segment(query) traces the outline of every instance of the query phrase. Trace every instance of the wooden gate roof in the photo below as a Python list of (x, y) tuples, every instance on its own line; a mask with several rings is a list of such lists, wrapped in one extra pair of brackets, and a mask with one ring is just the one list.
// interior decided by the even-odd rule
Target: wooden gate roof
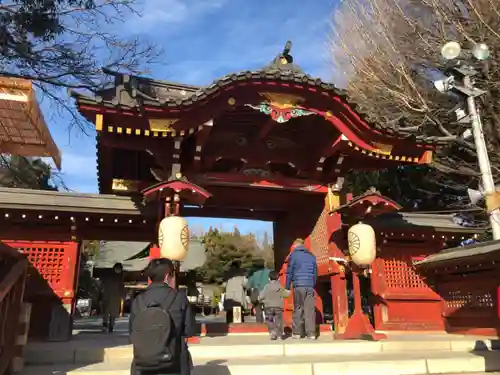
[(123, 215), (142, 215), (144, 212), (144, 207), (141, 202), (141, 199), (135, 199), (131, 197), (123, 197), (112, 195), (106, 195), (51, 191), (47, 191), (27, 189), (5, 188), (0, 188), (0, 208), (5, 209), (35, 211), (46, 211), (82, 213), (108, 214)]
[[(17, 228), (21, 231), (19, 235), (29, 236), (30, 229), (39, 228), (43, 233), (44, 224), (68, 232), (72, 226), (76, 227), (76, 234), (79, 238), (90, 239), (138, 241), (147, 241), (156, 236), (155, 227), (156, 210), (154, 205), (146, 205), (140, 197), (73, 193), (11, 188), (0, 188), (0, 228), (9, 235), (9, 226)], [(399, 231), (410, 233), (414, 232), (437, 233), (441, 235), (455, 234), (470, 235), (484, 232), (485, 228), (464, 227), (455, 223), (452, 215), (442, 215), (419, 213), (399, 213), (384, 214), (366, 221), (377, 229), (389, 233)], [(193, 209), (186, 208), (182, 213), (186, 217), (192, 216), (227, 217), (242, 217), (237, 215), (229, 216), (224, 216), (224, 211), (205, 211), (206, 207)], [(0, 238), (7, 238), (5, 234), (0, 234)]]

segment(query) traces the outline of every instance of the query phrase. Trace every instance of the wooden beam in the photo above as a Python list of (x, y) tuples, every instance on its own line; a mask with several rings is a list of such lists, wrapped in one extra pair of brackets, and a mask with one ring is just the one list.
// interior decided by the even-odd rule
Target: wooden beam
[[(331, 143), (330, 145), (320, 152), (321, 157), (319, 159), (316, 164), (314, 175), (316, 179), (320, 179), (323, 173), (324, 164), (326, 160), (334, 154), (343, 150), (346, 146), (345, 141), (348, 139), (342, 134)], [(341, 159), (340, 165), (342, 163), (343, 159), (340, 155), (337, 161)]]
[(212, 186), (208, 189), (214, 196), (206, 201), (206, 206), (217, 206), (223, 208), (245, 209), (259, 211), (286, 211), (293, 207), (299, 207), (316, 202), (324, 202), (324, 194), (308, 194), (304, 191), (288, 191), (281, 189), (250, 189), (247, 187), (229, 186)]
[(185, 217), (209, 217), (239, 219), (269, 221), (275, 221), (284, 213), (280, 211), (258, 211), (246, 209), (230, 208), (219, 206), (204, 206), (201, 208), (196, 208), (188, 206), (181, 209), (181, 215)]
[(113, 157), (111, 148), (104, 145), (100, 144), (100, 137), (98, 137), (97, 142), (97, 173), (98, 185), (100, 193), (112, 193), (112, 173), (113, 175), (112, 166), (112, 157)]
[(277, 123), (277, 122), (272, 119), (268, 119), (265, 123), (261, 128), (258, 134), (257, 139), (263, 140), (264, 139), (265, 139), (272, 130)]
[(221, 145), (221, 142), (215, 138), (208, 141), (204, 149), (204, 157), (210, 158), (227, 157), (232, 157), (237, 159), (242, 158), (249, 160), (271, 161), (276, 160), (286, 162), (291, 161), (295, 163), (304, 164), (299, 162), (305, 158), (303, 154), (301, 158), (297, 157), (298, 150), (294, 148), (292, 149), (282, 149), (270, 148), (262, 141), (255, 141), (249, 140), (248, 145), (240, 145), (235, 142), (228, 141)]
[(153, 242), (156, 238), (156, 228), (155, 224), (143, 224), (135, 226), (111, 226), (107, 227), (103, 226), (86, 226), (78, 227), (76, 234), (77, 234), (78, 239), (89, 239), (113, 241), (122, 241)]
[(100, 136), (100, 143), (105, 146), (114, 148), (134, 150), (143, 150), (159, 143), (163, 145), (163, 147), (171, 147), (172, 139), (170, 138), (148, 138), (131, 136), (127, 136), (109, 133), (102, 133)]
[(206, 122), (203, 126), (202, 130), (199, 131), (196, 135), (196, 139), (194, 159), (194, 171), (200, 171), (202, 162), (202, 152), (205, 145), (213, 128), (213, 120), (211, 120)]
[[(146, 150), (154, 159), (156, 164), (160, 167), (160, 171), (155, 171), (155, 177), (159, 182), (171, 178), (172, 174), (172, 169), (175, 161), (179, 161), (179, 153), (180, 141), (175, 140), (173, 145), (172, 143), (168, 148), (165, 144), (158, 143), (150, 144)], [(174, 155), (178, 155), (176, 159), (174, 159)], [(176, 150), (176, 146), (178, 147)]]
[(205, 170), (210, 171), (217, 160), (221, 158), (226, 158), (236, 160), (245, 160), (247, 165), (259, 168), (265, 168), (268, 162), (287, 164), (290, 162), (296, 167), (299, 172), (309, 169), (312, 160), (308, 160), (304, 158), (304, 154), (299, 151), (294, 151), (294, 152), (282, 150), (278, 151), (256, 146), (255, 148), (249, 148), (235, 147), (229, 145), (220, 148), (216, 151), (206, 152), (203, 156)]
[(2, 220), (0, 223), (0, 240), (7, 240), (48, 241), (70, 241), (71, 239), (70, 225), (25, 225), (27, 224), (19, 225), (9, 223)]
[(211, 191), (211, 186), (220, 186), (252, 189), (251, 191), (271, 190), (276, 191), (286, 191), (298, 193), (325, 193), (328, 191), (326, 185), (319, 181), (302, 179), (269, 177), (245, 176), (239, 173), (208, 173), (201, 175), (197, 175), (191, 176), (191, 180), (202, 186), (207, 187), (207, 190)]

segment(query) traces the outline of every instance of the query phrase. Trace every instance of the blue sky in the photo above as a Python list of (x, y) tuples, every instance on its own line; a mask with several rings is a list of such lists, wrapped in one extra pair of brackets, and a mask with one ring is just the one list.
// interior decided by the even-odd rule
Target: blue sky
[[(316, 0), (307, 2), (294, 0), (140, 0), (138, 8), (143, 17), (130, 16), (123, 25), (115, 25), (125, 37), (137, 35), (145, 37), (163, 48), (165, 52), (162, 63), (151, 67), (151, 77), (196, 85), (205, 85), (219, 77), (235, 71), (257, 69), (269, 63), (282, 49), (287, 39), (293, 42), (292, 54), (295, 60), (307, 73), (330, 81), (334, 77), (328, 54), (328, 43), (331, 16), (336, 4), (336, 0)], [(69, 118), (53, 109), (47, 102), (42, 102), (42, 109), (56, 142), (62, 151), (63, 159), (62, 176), (70, 189), (81, 192), (97, 192), (96, 171), (95, 134), (86, 135), (74, 130), (68, 133)], [(210, 225), (230, 231), (236, 224), (241, 232), (255, 232), (260, 237), (265, 231), (272, 235), (272, 223), (240, 220), (191, 218), (192, 228), (206, 228)]]

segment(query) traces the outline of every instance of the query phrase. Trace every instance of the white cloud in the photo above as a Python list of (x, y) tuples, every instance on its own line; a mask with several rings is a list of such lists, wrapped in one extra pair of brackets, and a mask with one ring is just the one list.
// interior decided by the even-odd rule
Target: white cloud
[(128, 20), (125, 25), (127, 29), (126, 32), (133, 34), (146, 34), (152, 32), (159, 35), (163, 34), (170, 30), (179, 28), (181, 24), (191, 22), (203, 15), (209, 12), (216, 10), (225, 4), (225, 0), (142, 0), (138, 5), (137, 10), (140, 15), (134, 15)]

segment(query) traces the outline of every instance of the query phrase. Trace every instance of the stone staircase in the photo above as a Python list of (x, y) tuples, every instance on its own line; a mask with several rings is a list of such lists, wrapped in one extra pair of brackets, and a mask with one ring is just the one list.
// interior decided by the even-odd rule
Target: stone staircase
[[(500, 371), (500, 343), (494, 340), (440, 334), (428, 335), (393, 335), (387, 340), (379, 342), (357, 341), (333, 341), (330, 335), (325, 335), (315, 342), (301, 340), (297, 341), (289, 339), (282, 342), (272, 342), (264, 335), (249, 336), (204, 337), (199, 344), (189, 345), (195, 365), (193, 375), (348, 375), (354, 374), (399, 375), (476, 373)], [(76, 338), (69, 343), (31, 344), (26, 348), (25, 355), (26, 366), (23, 375), (129, 375), (132, 350), (125, 336), (94, 334)]]

